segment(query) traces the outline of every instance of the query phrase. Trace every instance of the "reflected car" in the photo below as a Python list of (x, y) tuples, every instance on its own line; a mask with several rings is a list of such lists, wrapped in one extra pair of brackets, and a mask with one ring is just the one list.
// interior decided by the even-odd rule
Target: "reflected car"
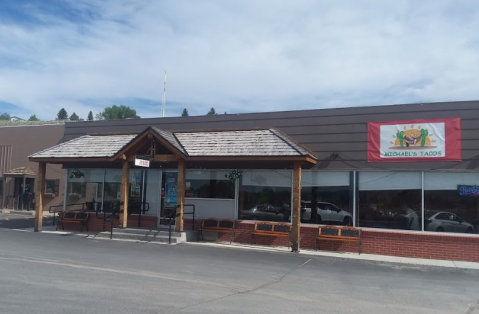
[(466, 222), (455, 214), (448, 212), (426, 211), (425, 230), (429, 231), (442, 232), (469, 233), (474, 233), (474, 228), (472, 224)]
[(243, 211), (243, 219), (251, 220), (270, 221), (284, 221), (284, 215), (282, 209), (268, 204), (262, 205), (257, 205), (249, 209)]
[[(348, 212), (344, 210), (333, 204), (325, 202), (318, 202), (316, 224), (329, 224), (344, 225), (348, 226), (352, 225), (353, 220), (352, 215)], [(311, 201), (301, 201), (301, 221), (306, 223), (311, 222)]]

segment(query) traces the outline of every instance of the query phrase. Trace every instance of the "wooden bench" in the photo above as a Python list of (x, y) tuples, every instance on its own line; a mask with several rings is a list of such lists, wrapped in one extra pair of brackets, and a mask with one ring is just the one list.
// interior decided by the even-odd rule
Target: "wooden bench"
[(288, 237), (288, 249), (290, 246), (290, 241), (291, 225), (287, 223), (277, 223), (267, 222), (261, 221), (263, 222), (256, 222), (255, 225), (254, 230), (251, 235), (252, 237), (252, 245), (256, 243), (256, 236), (265, 236), (284, 237)]
[(208, 218), (201, 221), (201, 226), (198, 230), (198, 242), (200, 239), (200, 235), (204, 241), (203, 232), (229, 233), (231, 234), (230, 243), (234, 241), (235, 235), (235, 221), (228, 219), (222, 219)]
[(345, 227), (327, 226), (319, 227), (318, 234), (316, 240), (317, 250), (321, 249), (320, 248), (320, 240), (334, 241), (357, 242), (359, 243), (359, 254), (361, 254), (362, 235), (360, 229), (352, 227)]
[(88, 232), (88, 226), (87, 221), (89, 217), (89, 213), (88, 212), (76, 211), (69, 211), (59, 215), (58, 217), (57, 230), (59, 225), (61, 225), (63, 230), (65, 229), (64, 226), (65, 223), (76, 223), (81, 224), (81, 230), (82, 232), (85, 225)]

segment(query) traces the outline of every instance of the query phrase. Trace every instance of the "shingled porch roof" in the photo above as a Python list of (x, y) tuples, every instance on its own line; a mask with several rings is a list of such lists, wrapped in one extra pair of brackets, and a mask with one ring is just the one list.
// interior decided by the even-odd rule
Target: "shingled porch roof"
[(121, 135), (85, 135), (44, 150), (29, 156), (30, 160), (53, 162), (57, 160), (76, 160), (91, 161), (101, 159), (111, 161), (115, 160), (137, 142), (151, 135), (170, 149), (172, 153), (185, 160), (196, 160), (210, 158), (217, 160), (222, 157), (226, 160), (233, 158), (274, 158), (285, 159), (303, 158), (312, 163), (316, 163), (317, 158), (314, 154), (278, 130), (274, 129), (210, 131), (184, 132), (173, 132), (153, 127), (149, 127), (139, 134)]

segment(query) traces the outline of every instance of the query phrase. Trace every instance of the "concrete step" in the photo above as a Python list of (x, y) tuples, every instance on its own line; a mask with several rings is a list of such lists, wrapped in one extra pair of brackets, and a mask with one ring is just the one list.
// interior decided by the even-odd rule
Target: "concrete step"
[[(117, 233), (113, 232), (113, 239), (125, 240), (140, 241), (159, 243), (169, 243), (168, 234), (163, 234), (150, 235), (130, 233)], [(100, 232), (97, 237), (100, 238), (105, 238), (110, 239), (110, 232)], [(181, 237), (176, 237), (172, 236), (171, 241), (172, 244), (175, 244), (183, 242)]]

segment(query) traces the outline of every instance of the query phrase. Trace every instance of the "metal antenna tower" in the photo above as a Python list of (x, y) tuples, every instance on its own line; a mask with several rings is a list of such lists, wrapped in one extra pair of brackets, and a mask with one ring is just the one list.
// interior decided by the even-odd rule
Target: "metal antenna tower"
[(165, 69), (164, 82), (164, 89), (163, 93), (162, 108), (162, 117), (165, 117), (166, 98), (166, 71)]

